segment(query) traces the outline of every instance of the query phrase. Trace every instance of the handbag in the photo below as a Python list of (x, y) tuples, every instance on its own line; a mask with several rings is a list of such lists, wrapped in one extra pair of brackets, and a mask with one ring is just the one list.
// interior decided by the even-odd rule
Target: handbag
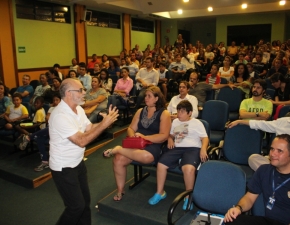
[(146, 147), (148, 145), (153, 143), (140, 137), (125, 137), (127, 138), (123, 139), (122, 143), (122, 147), (125, 148), (129, 148), (142, 149)]

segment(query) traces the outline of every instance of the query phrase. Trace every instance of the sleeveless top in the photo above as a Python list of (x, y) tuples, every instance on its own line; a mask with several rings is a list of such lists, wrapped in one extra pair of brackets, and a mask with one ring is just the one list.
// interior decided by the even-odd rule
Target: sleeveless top
[(147, 106), (143, 108), (140, 114), (140, 116), (138, 124), (138, 128), (136, 132), (138, 132), (144, 135), (148, 135), (157, 134), (159, 133), (160, 123), (160, 119), (161, 115), (164, 110), (165, 109), (159, 109), (159, 110), (154, 112), (153, 116), (150, 118), (148, 118), (148, 113)]

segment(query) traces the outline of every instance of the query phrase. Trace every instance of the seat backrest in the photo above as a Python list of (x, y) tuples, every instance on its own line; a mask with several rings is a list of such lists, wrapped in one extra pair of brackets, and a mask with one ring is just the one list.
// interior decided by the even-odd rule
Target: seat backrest
[(203, 105), (202, 118), (200, 118), (208, 122), (211, 130), (217, 130), (221, 131), (225, 129), (225, 125), (228, 120), (229, 116), (229, 108), (228, 103), (224, 102), (225, 101), (213, 100), (209, 100)]
[(109, 78), (111, 78), (113, 83), (117, 83), (117, 82), (119, 78), (117, 75), (111, 75), (110, 73)]
[(32, 116), (32, 112), (33, 114), (32, 109), (32, 108), (30, 104), (31, 103), (25, 102), (20, 103), (25, 106), (27, 109), (29, 114), (29, 118), (32, 119), (33, 119)]
[(254, 217), (255, 216), (265, 216), (265, 207), (264, 203), (263, 196), (261, 193), (256, 200), (251, 210), (251, 211)]
[(133, 84), (133, 86), (129, 94), (129, 96), (136, 96), (136, 94), (137, 88), (135, 84)]
[(219, 93), (217, 97), (217, 100), (219, 100), (227, 102), (229, 105), (229, 112), (238, 112), (240, 107), (240, 105), (242, 101), (244, 98), (243, 93), (239, 88), (235, 88), (232, 90), (231, 88), (227, 87), (220, 89)]
[(220, 84), (227, 84), (228, 82), (229, 81), (225, 78), (221, 77), (221, 81)]
[(15, 88), (11, 88), (9, 92), (10, 95), (12, 96), (14, 94), (17, 89), (17, 87), (13, 87)]
[(270, 88), (267, 88), (266, 90), (266, 94), (270, 96), (272, 100), (274, 100), (275, 92), (275, 90)]
[(197, 176), (196, 181), (193, 192), (193, 201), (196, 206), (204, 211), (221, 214), (224, 215), (227, 211), (230, 208), (238, 202), (241, 197), (245, 194), (246, 186), (246, 178), (245, 174), (242, 169), (235, 165), (231, 163), (222, 161), (217, 161), (213, 160), (206, 162), (201, 166)]
[(206, 91), (206, 101), (213, 100), (214, 100), (215, 94), (215, 90), (208, 90), (210, 91)]
[(265, 80), (267, 84), (267, 88), (275, 90), (273, 89), (275, 89), (271, 82), (272, 81), (268, 78), (266, 79)]
[(45, 111), (46, 115), (47, 114), (50, 107), (50, 105), (48, 104), (44, 104), (43, 107)]
[(290, 110), (290, 105), (285, 105), (280, 109), (279, 113), (278, 118), (284, 117)]
[(262, 149), (262, 143), (263, 133), (259, 130), (252, 129), (248, 126), (244, 125), (238, 125), (233, 127), (226, 130), (224, 141), (223, 149), (224, 157), (231, 162), (244, 165), (248, 165), (248, 159), (250, 155), (255, 154), (260, 154)]
[(35, 90), (37, 86), (41, 85), (40, 84), (39, 80), (32, 80), (31, 79), (30, 84), (33, 88)]
[(207, 133), (208, 137), (209, 139), (210, 137), (210, 127), (208, 122), (204, 120), (200, 119), (199, 119), (203, 124)]

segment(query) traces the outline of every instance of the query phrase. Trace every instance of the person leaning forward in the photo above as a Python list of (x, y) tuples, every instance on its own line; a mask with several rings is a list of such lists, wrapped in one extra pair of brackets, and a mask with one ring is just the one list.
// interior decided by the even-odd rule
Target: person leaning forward
[(83, 161), (85, 146), (98, 136), (118, 118), (118, 110), (110, 106), (107, 115), (102, 113), (103, 119), (99, 124), (93, 124), (89, 121), (80, 105), (84, 104), (84, 100), (85, 92), (80, 81), (70, 78), (63, 80), (60, 89), (61, 101), (51, 114), (49, 121), (50, 149), (50, 154), (49, 163), (53, 179), (65, 205), (65, 209), (57, 223), (58, 225), (91, 224), (90, 195), (88, 184), (87, 173), (86, 167)]

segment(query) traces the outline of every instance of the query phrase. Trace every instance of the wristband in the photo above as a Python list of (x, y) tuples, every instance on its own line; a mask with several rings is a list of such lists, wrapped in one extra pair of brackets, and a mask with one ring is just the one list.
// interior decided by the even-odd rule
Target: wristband
[(233, 207), (236, 207), (240, 209), (241, 213), (243, 213), (243, 209), (240, 205), (236, 205)]

